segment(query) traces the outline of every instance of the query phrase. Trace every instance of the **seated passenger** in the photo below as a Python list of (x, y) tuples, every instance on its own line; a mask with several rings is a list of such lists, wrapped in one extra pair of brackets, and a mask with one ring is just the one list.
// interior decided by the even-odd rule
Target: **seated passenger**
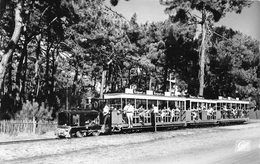
[(221, 112), (222, 118), (226, 118), (228, 114), (228, 110), (225, 104), (222, 108)]
[(191, 108), (191, 112), (192, 120), (196, 120), (198, 115), (198, 113), (197, 109), (193, 108), (192, 110)]
[(161, 118), (161, 122), (163, 122), (163, 120), (168, 113), (168, 110), (165, 106), (161, 111), (161, 115), (160, 113)]
[(202, 116), (202, 111), (200, 107), (201, 106), (198, 106), (196, 107), (192, 109), (191, 108), (191, 112), (192, 120), (201, 120)]
[[(176, 119), (177, 120), (180, 115), (180, 111), (181, 112), (179, 107), (173, 107), (172, 111), (171, 112), (171, 122), (174, 116)], [(174, 121), (175, 121), (175, 120), (174, 119)]]
[(197, 111), (198, 115), (198, 119), (201, 120), (202, 118), (202, 108), (203, 107), (199, 106), (197, 108), (198, 113)]
[(140, 119), (140, 122), (143, 126), (144, 124), (144, 118), (147, 111), (144, 109), (142, 105), (141, 105), (137, 110), (139, 114), (138, 115)]
[(238, 110), (234, 108), (231, 110), (232, 116), (233, 118), (237, 118), (238, 111), (236, 111)]
[(175, 111), (175, 115), (179, 115), (180, 113), (180, 108), (178, 107), (176, 107)]
[(214, 110), (211, 106), (207, 111), (207, 115), (209, 116), (213, 116), (214, 112)]

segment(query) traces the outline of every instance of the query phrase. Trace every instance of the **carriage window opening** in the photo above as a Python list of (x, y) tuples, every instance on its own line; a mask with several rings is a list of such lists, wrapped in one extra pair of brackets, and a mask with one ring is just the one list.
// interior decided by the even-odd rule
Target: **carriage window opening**
[(111, 109), (121, 109), (121, 99), (119, 98), (115, 98), (117, 99), (109, 99), (108, 104), (109, 104)]
[(232, 103), (232, 109), (237, 109), (237, 105), (234, 103)]
[(122, 104), (121, 109), (123, 109), (126, 105), (127, 98), (126, 100), (126, 98), (122, 98)]
[(228, 104), (227, 105), (227, 109), (231, 110), (230, 109), (232, 108), (230, 103)]
[(184, 102), (185, 101), (178, 101), (180, 102), (180, 106), (179, 104), (181, 110), (184, 110), (185, 109)]
[[(135, 109), (135, 99), (127, 99), (127, 103), (129, 103), (134, 106)], [(125, 103), (125, 105), (126, 105), (126, 104)]]
[(218, 106), (216, 106), (217, 110), (220, 110), (221, 109), (220, 104), (220, 103), (215, 104)]
[(245, 110), (249, 110), (249, 105), (247, 104), (245, 104)]
[(138, 110), (141, 106), (146, 109), (147, 109), (146, 104), (146, 100), (142, 99), (136, 99), (136, 107)]
[(196, 103), (198, 102), (192, 102), (191, 105), (191, 109), (197, 109), (198, 104)]
[(169, 101), (169, 108), (172, 109), (176, 109), (175, 101)]
[(201, 103), (201, 110), (206, 110), (207, 104), (208, 103)]
[(158, 109), (162, 109), (167, 108), (167, 101), (165, 100), (159, 100), (158, 103)]
[(220, 103), (220, 108), (222, 111), (225, 107), (226, 109), (226, 107), (225, 103)]
[(217, 108), (216, 104), (212, 103), (210, 107), (214, 109), (215, 111)]
[(241, 109), (244, 110), (245, 110), (245, 105), (243, 104), (241, 104)]
[(148, 109), (152, 109), (152, 105), (153, 103), (156, 107), (157, 105), (157, 100), (148, 100)]

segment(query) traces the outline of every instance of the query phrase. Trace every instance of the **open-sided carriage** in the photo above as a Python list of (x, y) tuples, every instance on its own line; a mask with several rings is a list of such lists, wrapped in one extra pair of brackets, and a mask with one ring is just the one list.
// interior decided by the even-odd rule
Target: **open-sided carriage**
[[(111, 133), (129, 131), (138, 131), (146, 129), (171, 129), (179, 127), (192, 126), (223, 124), (238, 123), (243, 123), (248, 120), (247, 109), (248, 111), (249, 101), (244, 101), (233, 99), (234, 100), (226, 99), (218, 99), (212, 100), (193, 97), (178, 97), (167, 94), (163, 95), (129, 93), (109, 93), (104, 95), (104, 99), (89, 99), (87, 104), (84, 108), (80, 109), (60, 112), (58, 115), (58, 124), (56, 134), (59, 137), (81, 137), (91, 135), (97, 136), (97, 135), (105, 133)], [(132, 112), (132, 121), (129, 121), (127, 117), (127, 111), (124, 109), (127, 104), (131, 104), (134, 110)], [(106, 103), (110, 112), (104, 112), (103, 109), (105, 105)], [(156, 112), (154, 107), (158, 110)]]

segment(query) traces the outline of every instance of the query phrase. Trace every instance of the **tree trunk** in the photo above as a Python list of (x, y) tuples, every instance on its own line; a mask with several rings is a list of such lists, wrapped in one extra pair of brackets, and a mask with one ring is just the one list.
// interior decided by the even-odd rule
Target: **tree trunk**
[(153, 79), (151, 75), (150, 74), (149, 83), (149, 90), (152, 90), (152, 81)]
[(27, 71), (28, 59), (27, 48), (25, 51), (25, 55), (24, 68), (23, 67), (24, 72), (22, 80), (22, 86), (21, 93), (24, 98), (24, 95), (26, 91), (26, 83)]
[(25, 38), (25, 43), (24, 43), (22, 52), (20, 58), (19, 63), (17, 68), (16, 77), (16, 87), (20, 92), (21, 90), (21, 86), (20, 88), (21, 84), (20, 86), (21, 82), (21, 77), (22, 71), (24, 71), (23, 67), (24, 59), (27, 54), (27, 45), (28, 45), (27, 41), (27, 37), (25, 35), (26, 40)]
[(168, 64), (167, 60), (168, 62), (167, 58), (166, 58), (164, 70), (164, 81), (162, 91), (165, 92), (167, 87), (165, 86), (167, 86), (167, 82), (168, 70)]
[(39, 70), (39, 56), (41, 52), (41, 35), (37, 36), (39, 37), (36, 36), (36, 37), (38, 41), (37, 43), (36, 54), (35, 70), (35, 75), (34, 79), (36, 87), (35, 93), (35, 97), (37, 100), (38, 96), (40, 87)]
[(21, 32), (22, 28), (22, 20), (21, 13), (22, 7), (21, 2), (19, 2), (16, 7), (15, 10), (15, 28), (11, 39), (2, 57), (2, 59), (0, 63), (0, 90), (2, 91), (3, 88), (2, 88), (6, 72), (6, 71), (8, 64), (9, 63), (15, 49), (15, 47), (20, 37)]
[(8, 67), (9, 72), (8, 75), (9, 73), (8, 78), (8, 93), (11, 93), (12, 91), (12, 68), (13, 70), (12, 66), (11, 61), (12, 63), (12, 57), (10, 60), (10, 63)]
[(103, 94), (104, 90), (103, 92), (105, 84), (106, 74), (107, 71), (105, 70), (103, 70), (102, 74), (101, 85), (100, 94), (100, 98), (103, 99)]
[(50, 47), (47, 48), (46, 57), (46, 63), (45, 78), (45, 87), (46, 85), (45, 92), (46, 92), (45, 96), (48, 96), (49, 92), (49, 70), (50, 64), (49, 66), (50, 54)]
[(204, 44), (206, 44), (205, 40), (206, 34), (206, 21), (205, 23), (206, 17), (206, 13), (204, 12), (202, 12), (202, 38), (201, 49), (199, 65), (200, 66), (199, 75), (199, 84), (200, 82), (199, 89), (199, 96), (203, 97), (204, 91), (204, 84), (205, 68), (206, 50), (206, 45)]

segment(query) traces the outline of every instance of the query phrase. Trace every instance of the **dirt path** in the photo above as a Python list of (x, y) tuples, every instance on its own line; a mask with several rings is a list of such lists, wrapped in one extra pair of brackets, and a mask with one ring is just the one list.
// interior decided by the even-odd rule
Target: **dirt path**
[[(4, 145), (0, 147), (0, 159), (2, 159), (1, 163), (18, 163), (22, 164), (29, 163), (73, 163), (98, 164), (102, 163), (125, 164), (138, 163), (142, 164), (149, 163), (153, 164), (162, 163), (170, 164), (175, 163), (224, 163), (229, 160), (229, 163), (241, 161), (244, 163), (260, 163), (260, 150), (258, 146), (260, 145), (260, 123), (253, 123), (253, 124), (224, 127), (205, 128), (170, 131), (151, 133), (136, 133), (132, 134), (92, 137), (81, 139), (44, 142), (37, 143), (36, 145), (25, 144), (19, 145)], [(250, 141), (249, 150), (247, 151), (236, 151), (238, 142), (243, 140)]]

